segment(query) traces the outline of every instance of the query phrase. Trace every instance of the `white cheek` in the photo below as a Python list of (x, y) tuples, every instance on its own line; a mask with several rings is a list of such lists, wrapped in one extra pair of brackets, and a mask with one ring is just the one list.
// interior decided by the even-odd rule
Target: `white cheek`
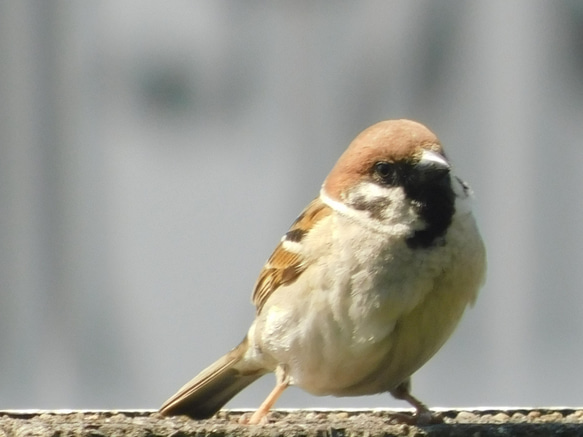
[(347, 193), (346, 198), (346, 204), (353, 205), (361, 202), (373, 205), (385, 205), (383, 213), (386, 215), (390, 215), (392, 210), (397, 209), (410, 204), (407, 200), (403, 187), (384, 187), (375, 183), (367, 182), (362, 182)]
[(376, 183), (368, 182), (362, 182), (349, 191), (346, 201), (360, 197), (363, 197), (367, 200), (374, 201), (380, 198), (388, 198), (395, 200), (404, 199), (404, 190), (400, 187), (385, 187)]
[[(354, 206), (350, 209), (354, 215), (359, 217), (362, 222), (374, 223), (376, 227), (378, 227), (393, 234), (408, 235), (413, 230), (422, 229), (425, 225), (419, 216), (413, 204), (407, 197), (402, 187), (384, 187), (372, 182), (362, 182), (347, 193), (345, 200), (346, 204)], [(366, 208), (357, 205), (366, 205)]]

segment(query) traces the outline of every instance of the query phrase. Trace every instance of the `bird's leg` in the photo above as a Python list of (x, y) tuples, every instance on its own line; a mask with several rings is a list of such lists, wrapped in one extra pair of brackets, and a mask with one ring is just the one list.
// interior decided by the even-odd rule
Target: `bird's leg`
[(409, 403), (416, 409), (415, 420), (415, 424), (420, 425), (426, 425), (437, 422), (441, 422), (440, 417), (433, 415), (427, 406), (411, 394), (411, 385), (410, 378), (409, 378), (390, 391), (391, 395), (397, 399), (403, 400)]
[(276, 385), (260, 406), (253, 414), (245, 424), (254, 425), (264, 422), (268, 413), (271, 409), (277, 400), (288, 386), (290, 383), (286, 370), (283, 366), (278, 366), (275, 372), (276, 374)]

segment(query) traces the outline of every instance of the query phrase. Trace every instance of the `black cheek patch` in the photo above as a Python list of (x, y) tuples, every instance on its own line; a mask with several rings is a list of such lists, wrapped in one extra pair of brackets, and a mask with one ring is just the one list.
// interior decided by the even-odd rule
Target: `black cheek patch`
[(383, 213), (390, 204), (392, 204), (390, 200), (381, 198), (372, 200), (368, 199), (364, 196), (359, 196), (352, 200), (350, 204), (354, 209), (368, 212), (368, 213), (371, 218), (380, 220), (383, 219)]

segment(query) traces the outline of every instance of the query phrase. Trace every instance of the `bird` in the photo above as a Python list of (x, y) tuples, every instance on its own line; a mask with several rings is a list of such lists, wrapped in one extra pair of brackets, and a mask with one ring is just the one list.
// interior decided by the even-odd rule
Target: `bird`
[(380, 121), (358, 134), (338, 160), (322, 184), (319, 194), (300, 214), (279, 242), (258, 276), (252, 295), (256, 316), (242, 342), (197, 375), (164, 403), (158, 412), (165, 416), (186, 415), (193, 419), (210, 418), (239, 392), (265, 374), (275, 372), (276, 386), (255, 412), (244, 421), (249, 424), (265, 423), (269, 412), (286, 388), (293, 385), (317, 396), (360, 396), (387, 392), (415, 407), (414, 419), (421, 423), (431, 422), (432, 414), (428, 407), (411, 393), (411, 376), (435, 354), (452, 334), (466, 308), (473, 305), (486, 276), (486, 250), (471, 209), (473, 194), (468, 184), (455, 175), (438, 137), (424, 125), (410, 119)]

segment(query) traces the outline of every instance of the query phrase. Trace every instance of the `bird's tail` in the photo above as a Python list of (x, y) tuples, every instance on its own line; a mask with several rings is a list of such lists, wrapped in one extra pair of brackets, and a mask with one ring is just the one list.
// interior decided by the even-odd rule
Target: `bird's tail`
[(164, 403), (160, 409), (160, 413), (167, 416), (186, 415), (194, 419), (202, 419), (209, 418), (238, 393), (250, 384), (266, 373), (264, 369), (258, 369), (254, 371), (240, 371), (240, 365), (248, 346), (247, 338), (242, 343), (208, 367), (186, 384), (175, 394)]

